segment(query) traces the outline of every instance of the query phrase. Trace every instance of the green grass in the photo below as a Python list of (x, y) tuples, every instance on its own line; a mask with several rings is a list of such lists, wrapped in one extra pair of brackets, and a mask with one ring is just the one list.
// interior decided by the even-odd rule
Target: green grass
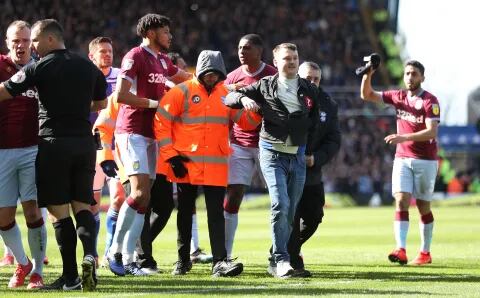
[[(190, 273), (182, 278), (169, 275), (176, 257), (175, 213), (164, 231), (155, 242), (154, 255), (163, 273), (153, 276), (137, 278), (131, 277), (118, 278), (104, 268), (99, 270), (100, 283), (96, 293), (32, 293), (23, 289), (9, 291), (6, 287), (14, 267), (0, 269), (0, 297), (19, 297), (28, 295), (38, 297), (91, 297), (184, 296), (306, 296), (321, 295), (349, 297), (354, 296), (414, 297), (443, 296), (480, 297), (480, 230), (478, 197), (473, 204), (451, 206), (451, 202), (438, 203), (434, 209), (435, 223), (434, 240), (432, 248), (433, 265), (426, 267), (400, 266), (389, 263), (386, 256), (394, 246), (392, 231), (393, 207), (369, 208), (329, 208), (318, 231), (303, 249), (306, 266), (313, 274), (313, 278), (281, 280), (270, 277), (266, 272), (268, 250), (270, 243), (268, 200), (264, 199), (245, 202), (242, 207), (234, 252), (245, 265), (245, 272), (237, 278), (211, 278), (209, 265), (195, 265)], [(51, 262), (45, 269), (46, 282), (52, 282), (61, 272), (61, 264), (51, 225), (49, 224), (48, 256)], [(419, 246), (418, 215), (411, 209), (411, 222), (408, 240), (408, 256), (413, 259)], [(202, 247), (209, 250), (205, 212), (199, 200), (200, 243)], [(103, 252), (104, 228), (101, 229), (99, 252)], [(18, 216), (18, 223), (24, 228), (23, 216)], [(79, 240), (77, 258), (81, 256), (81, 245)], [(26, 237), (23, 242), (27, 248)], [(467, 202), (474, 200), (468, 197)]]

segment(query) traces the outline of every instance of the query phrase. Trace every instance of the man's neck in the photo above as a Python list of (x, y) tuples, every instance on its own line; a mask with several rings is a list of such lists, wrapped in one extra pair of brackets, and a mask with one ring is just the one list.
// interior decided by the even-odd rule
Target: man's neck
[(297, 75), (296, 74), (290, 75), (282, 73), (279, 73), (279, 79), (284, 80), (289, 80), (296, 79), (297, 77)]
[(255, 62), (254, 62), (250, 64), (244, 64), (243, 66), (244, 70), (248, 72), (249, 73), (254, 73), (258, 71), (262, 63), (262, 61), (260, 60)]
[(161, 50), (158, 46), (156, 46), (154, 42), (153, 42), (147, 38), (144, 38), (142, 44), (143, 45), (147, 47), (155, 53), (159, 53)]
[(421, 93), (424, 90), (420, 87), (414, 90), (408, 90), (407, 94), (408, 94), (409, 97), (412, 97), (417, 95)]
[(100, 69), (104, 75), (105, 76), (106, 76), (110, 73), (111, 67), (102, 67), (104, 68), (100, 68)]
[(28, 57), (28, 59), (21, 59), (19, 60), (14, 58), (12, 54), (11, 56), (10, 54), (8, 55), (12, 62), (17, 65), (19, 66), (23, 66), (27, 64), (31, 59), (31, 57)]

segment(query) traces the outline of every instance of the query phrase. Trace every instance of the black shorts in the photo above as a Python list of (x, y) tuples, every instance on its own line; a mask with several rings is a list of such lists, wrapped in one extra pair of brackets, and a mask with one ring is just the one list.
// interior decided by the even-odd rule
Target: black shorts
[(49, 205), (61, 205), (70, 203), (72, 201), (77, 201), (93, 205), (96, 204), (93, 195), (93, 181), (95, 173), (96, 152), (93, 137), (78, 137), (76, 138), (55, 138), (41, 139), (39, 143), (38, 152), (36, 160), (36, 180), (38, 195), (38, 203), (39, 207), (45, 207)]

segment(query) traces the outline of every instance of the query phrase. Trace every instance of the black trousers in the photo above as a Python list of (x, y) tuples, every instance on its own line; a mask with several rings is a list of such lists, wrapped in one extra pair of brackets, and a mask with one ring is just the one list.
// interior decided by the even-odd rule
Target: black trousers
[(145, 215), (145, 220), (141, 235), (137, 245), (136, 250), (140, 257), (140, 263), (143, 260), (152, 258), (152, 244), (155, 239), (164, 228), (168, 221), (174, 208), (173, 191), (172, 183), (167, 180), (165, 175), (157, 174), (156, 178), (151, 190), (151, 197), (149, 207)]
[(299, 256), (303, 244), (314, 234), (322, 220), (324, 213), (323, 208), (325, 204), (325, 196), (323, 183), (319, 184), (313, 185), (305, 185), (302, 196), (298, 205), (294, 219), (292, 231), (288, 244), (288, 252), (290, 256), (290, 261), (293, 268), (298, 269), (304, 267), (303, 261)]
[[(226, 187), (214, 186), (203, 186), (205, 197), (208, 221), (208, 226), (211, 250), (213, 257), (213, 264), (226, 258), (225, 239), (225, 221), (223, 211), (223, 203), (226, 191)], [(198, 186), (184, 183), (177, 183), (178, 193), (177, 235), (177, 241), (178, 257), (181, 261), (186, 262), (190, 260), (190, 252), (192, 221), (192, 214), (195, 207), (195, 203), (198, 193)]]

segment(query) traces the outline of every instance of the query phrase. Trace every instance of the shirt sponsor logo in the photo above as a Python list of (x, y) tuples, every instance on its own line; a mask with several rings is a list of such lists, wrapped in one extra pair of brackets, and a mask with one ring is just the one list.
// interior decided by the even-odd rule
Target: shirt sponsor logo
[(418, 124), (424, 123), (424, 119), (423, 115), (417, 117), (411, 113), (403, 110), (397, 110), (397, 118), (408, 121), (409, 122), (416, 123), (420, 123)]
[(11, 81), (18, 84), (24, 82), (26, 78), (26, 75), (24, 71), (22, 70), (19, 71), (11, 77)]
[(439, 115), (440, 111), (439, 105), (437, 104), (433, 104), (432, 107), (432, 113), (435, 115)]
[(37, 99), (39, 98), (38, 96), (38, 92), (37, 92), (34, 90), (29, 89), (29, 90), (26, 91), (21, 94), (23, 96), (29, 98), (33, 98)]
[(133, 67), (134, 63), (134, 60), (130, 59), (125, 59), (122, 64), (122, 68), (125, 70), (129, 70)]

